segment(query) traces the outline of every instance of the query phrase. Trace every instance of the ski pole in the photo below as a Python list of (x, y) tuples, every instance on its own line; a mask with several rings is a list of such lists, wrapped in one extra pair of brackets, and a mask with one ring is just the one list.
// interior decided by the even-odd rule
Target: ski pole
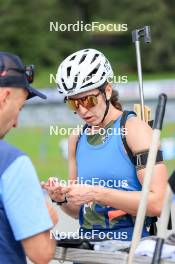
[(156, 244), (153, 256), (152, 263), (153, 264), (159, 264), (161, 259), (161, 255), (165, 238), (166, 236), (168, 223), (171, 209), (171, 207), (173, 196), (175, 192), (175, 171), (174, 171), (168, 181), (169, 184), (167, 186), (166, 195), (165, 193), (164, 203), (160, 219), (160, 223), (158, 228), (158, 232)]
[(145, 121), (145, 117), (144, 102), (143, 82), (142, 73), (141, 55), (140, 48), (140, 40), (143, 36), (144, 38), (144, 42), (146, 43), (150, 43), (151, 41), (150, 27), (149, 26), (145, 26), (145, 27), (138, 29), (133, 30), (132, 33), (132, 39), (133, 43), (135, 43), (136, 52), (137, 66), (138, 75), (139, 83), (139, 89), (141, 104), (141, 118), (144, 122)]
[(154, 168), (157, 154), (159, 141), (160, 139), (160, 134), (162, 127), (165, 110), (167, 98), (168, 97), (164, 94), (160, 94), (159, 97), (158, 104), (156, 110), (153, 128), (153, 131), (151, 143), (149, 151), (147, 163), (145, 171), (144, 180), (141, 195), (141, 197), (137, 213), (134, 229), (133, 233), (131, 246), (128, 258), (128, 264), (132, 264), (132, 263), (136, 248), (141, 237), (141, 235), (144, 223), (145, 215), (146, 215), (147, 203), (150, 187), (151, 182), (151, 178), (153, 173)]

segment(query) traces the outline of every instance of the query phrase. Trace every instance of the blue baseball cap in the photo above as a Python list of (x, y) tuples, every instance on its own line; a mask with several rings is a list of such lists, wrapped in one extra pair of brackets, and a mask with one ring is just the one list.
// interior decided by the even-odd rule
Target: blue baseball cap
[(28, 95), (27, 99), (37, 96), (43, 99), (47, 99), (47, 96), (31, 86), (30, 85), (30, 84), (33, 80), (34, 72), (34, 68), (29, 66), (24, 66), (20, 58), (16, 55), (5, 52), (0, 52), (0, 88), (3, 87), (10, 87), (23, 88), (27, 90), (28, 91)]

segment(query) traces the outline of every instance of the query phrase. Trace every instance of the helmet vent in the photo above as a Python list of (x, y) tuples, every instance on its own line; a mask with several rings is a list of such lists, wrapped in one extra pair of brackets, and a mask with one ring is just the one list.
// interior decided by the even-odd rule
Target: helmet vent
[(74, 60), (76, 56), (75, 55), (71, 57), (70, 61)]
[(77, 74), (74, 79), (72, 90), (73, 89), (76, 87), (78, 78), (78, 74)]
[(84, 54), (81, 58), (79, 62), (80, 65), (85, 59), (87, 55), (88, 54)]
[(101, 77), (102, 80), (105, 75), (105, 73), (104, 71)]
[(98, 64), (94, 70), (90, 72), (88, 76), (89, 78), (89, 79), (93, 77), (93, 74), (94, 76), (97, 72), (100, 66), (100, 64)]
[(98, 56), (99, 58), (99, 54), (95, 54), (95, 55), (92, 60), (91, 63), (93, 63)]
[(79, 89), (81, 89), (89, 86), (95, 84), (91, 82), (87, 83), (89, 84), (86, 84)]
[(67, 70), (67, 76), (70, 77), (70, 75), (71, 67), (68, 67)]
[(62, 84), (63, 85), (65, 90), (68, 91), (67, 87), (66, 86), (63, 78), (61, 78)]

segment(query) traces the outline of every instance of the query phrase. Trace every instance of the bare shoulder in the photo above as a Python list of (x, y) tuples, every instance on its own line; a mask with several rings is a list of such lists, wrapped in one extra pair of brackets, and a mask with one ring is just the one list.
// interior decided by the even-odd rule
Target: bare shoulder
[(79, 134), (80, 134), (78, 130), (75, 128), (70, 135), (68, 141), (68, 153), (69, 169), (69, 177), (67, 177), (71, 180), (76, 180), (77, 176), (76, 165), (76, 146), (79, 138)]
[(75, 153), (77, 143), (79, 138), (80, 132), (77, 128), (74, 128), (70, 135), (68, 140), (68, 144), (69, 152), (74, 153)]
[(152, 135), (152, 129), (147, 123), (143, 121), (139, 118), (134, 116), (134, 117), (129, 118), (126, 123), (126, 125), (127, 129), (131, 131), (137, 129), (142, 130), (146, 130), (146, 132), (150, 132)]
[(69, 137), (69, 142), (72, 143), (76, 143), (78, 139), (80, 134), (80, 130), (78, 128), (74, 128), (71, 133)]
[(133, 153), (144, 150), (144, 149), (148, 149), (150, 146), (152, 135), (152, 128), (145, 122), (136, 117), (131, 117), (133, 118), (129, 118), (126, 123), (127, 133), (126, 138), (128, 145), (131, 149)]

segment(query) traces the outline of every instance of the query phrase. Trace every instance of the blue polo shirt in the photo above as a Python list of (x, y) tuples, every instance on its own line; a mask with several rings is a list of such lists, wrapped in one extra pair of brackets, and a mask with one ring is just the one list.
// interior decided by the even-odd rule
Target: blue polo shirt
[[(42, 190), (35, 170), (30, 159), (25, 155), (15, 148), (7, 144), (0, 140), (0, 264), (21, 264), (26, 263), (24, 252), (22, 247), (20, 241), (50, 229), (54, 226), (48, 212)], [(5, 159), (3, 160), (4, 155)]]

